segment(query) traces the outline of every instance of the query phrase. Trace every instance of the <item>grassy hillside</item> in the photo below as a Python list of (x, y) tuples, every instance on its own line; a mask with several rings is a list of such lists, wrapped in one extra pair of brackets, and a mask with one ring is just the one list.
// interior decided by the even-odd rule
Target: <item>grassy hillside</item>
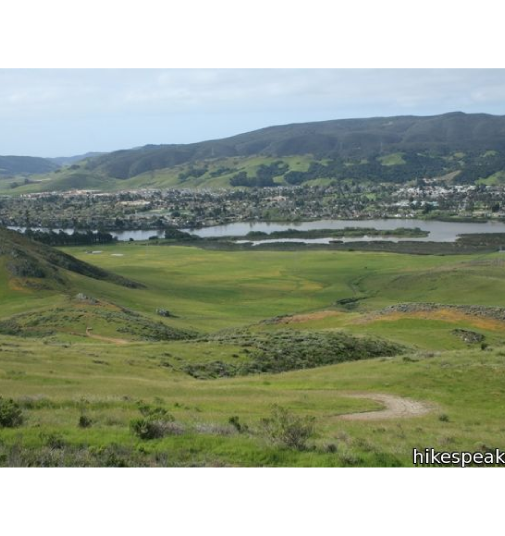
[(83, 160), (104, 154), (103, 152), (89, 152), (79, 155), (73, 155), (73, 156), (49, 158), (49, 160), (60, 166), (68, 166), (74, 164)]
[(23, 156), (0, 156), (0, 176), (27, 175), (45, 173), (49, 172), (58, 168), (60, 166), (51, 160), (37, 157)]
[(41, 337), (57, 333), (94, 337), (93, 329), (96, 325), (107, 326), (105, 336), (110, 331), (119, 329), (125, 332), (125, 340), (146, 339), (160, 340), (186, 338), (192, 334), (186, 331), (169, 327), (158, 319), (154, 320), (109, 302), (105, 302), (83, 293), (84, 289), (93, 288), (93, 282), (102, 281), (105, 287), (138, 289), (143, 288), (142, 284), (112, 273), (45, 245), (34, 242), (20, 234), (0, 228), (0, 296), (2, 300), (2, 310), (0, 314), (0, 333), (34, 337)]
[[(7, 465), (53, 465), (248, 466), (309, 466), (412, 465), (412, 448), (433, 447), (442, 450), (482, 450), (505, 447), (502, 410), (505, 395), (503, 385), (505, 371), (504, 346), (490, 351), (467, 350), (436, 355), (419, 353), (400, 357), (340, 364), (311, 370), (219, 380), (199, 381), (163, 364), (167, 353), (181, 358), (189, 352), (181, 343), (118, 346), (105, 343), (71, 345), (48, 341), (44, 345), (3, 336), (0, 348), (0, 387), (3, 397), (12, 397), (20, 403), (25, 421), (21, 427), (0, 429), (0, 460)], [(315, 430), (308, 450), (295, 450), (271, 443), (262, 430), (261, 419), (270, 416), (274, 403), (301, 417), (313, 417)], [(346, 393), (389, 393), (429, 403), (431, 411), (424, 416), (370, 422), (341, 420), (343, 414), (378, 409), (381, 404), (365, 398), (347, 398)], [(149, 440), (137, 438), (129, 424), (140, 417), (145, 406), (170, 415), (170, 430), (165, 437)], [(215, 355), (233, 348), (207, 347), (206, 353)], [(242, 428), (229, 424), (231, 418)]]
[(437, 116), (421, 117), (409, 116), (382, 118), (338, 120), (271, 127), (220, 140), (215, 140), (186, 145), (151, 145), (128, 151), (118, 151), (91, 160), (88, 165), (89, 170), (99, 170), (112, 177), (126, 179), (148, 171), (173, 167), (180, 164), (216, 158), (259, 155), (277, 157), (312, 154), (317, 158), (338, 157), (357, 157), (362, 158), (381, 153), (393, 153), (404, 150), (415, 151), (433, 150), (447, 152), (481, 149), (492, 150), (500, 148), (505, 140), (505, 117), (482, 114), (451, 113)]
[(342, 120), (275, 126), (219, 140), (212, 140), (186, 145), (152, 145), (94, 156), (62, 169), (44, 169), (37, 172), (47, 174), (30, 177), (32, 184), (27, 184), (21, 172), (10, 173), (18, 176), (0, 182), (0, 190), (14, 195), (26, 192), (79, 189), (117, 190), (141, 188), (214, 188), (269, 186), (277, 184), (324, 184), (331, 180), (346, 180), (402, 183), (420, 178), (450, 176), (463, 183), (499, 184), (505, 169), (505, 117), (482, 114), (466, 114), (457, 112), (435, 116), (419, 117), (409, 116)]
[(20, 286), (45, 289), (64, 289), (68, 284), (68, 278), (71, 273), (79, 274), (93, 279), (104, 280), (123, 286), (134, 288), (142, 285), (111, 273), (43, 244), (33, 241), (22, 234), (0, 227), (0, 259), (11, 278), (16, 280)]
[[(303, 466), (411, 465), (411, 448), (435, 447), (444, 450), (483, 450), (505, 447), (501, 408), (505, 402), (503, 383), (505, 372), (505, 259), (502, 254), (474, 256), (415, 256), (378, 253), (315, 251), (208, 251), (195, 248), (129, 243), (103, 246), (101, 254), (89, 255), (81, 246), (64, 250), (99, 271), (139, 283), (138, 288), (124, 287), (107, 278), (95, 279), (57, 266), (64, 281), (44, 289), (21, 285), (6, 268), (10, 257), (4, 253), (0, 265), (0, 394), (17, 402), (25, 420), (16, 428), (0, 428), (0, 463), (7, 465), (242, 465)], [(382, 409), (378, 396), (405, 397), (425, 406), (424, 414), (364, 420), (342, 419), (343, 415)], [(280, 411), (312, 429), (302, 449), (272, 440), (267, 423), (275, 421)], [(151, 426), (160, 437), (144, 439), (137, 432)]]

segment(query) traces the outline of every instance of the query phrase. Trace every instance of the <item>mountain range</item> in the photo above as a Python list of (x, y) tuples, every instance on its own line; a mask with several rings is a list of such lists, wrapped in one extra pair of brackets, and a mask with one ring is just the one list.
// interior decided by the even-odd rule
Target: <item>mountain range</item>
[(274, 126), (223, 139), (183, 145), (147, 145), (138, 149), (112, 152), (91, 160), (88, 165), (89, 170), (97, 170), (112, 178), (127, 179), (145, 172), (208, 159), (227, 157), (246, 157), (256, 155), (279, 157), (312, 154), (316, 159), (342, 157), (364, 158), (377, 154), (404, 151), (433, 151), (444, 154), (456, 151), (477, 150), (503, 150), (505, 146), (505, 116), (496, 116), (485, 114), (468, 114), (457, 112), (442, 115), (421, 117), (411, 116), (385, 117), (365, 119), (347, 119)]
[[(49, 174), (43, 189), (95, 188), (108, 189), (147, 187), (192, 187), (267, 186), (280, 183), (299, 184), (320, 177), (339, 179), (345, 178), (396, 181), (400, 175), (408, 180), (422, 176), (436, 176), (458, 171), (465, 183), (483, 179), (505, 171), (505, 116), (455, 112), (433, 116), (406, 116), (335, 120), (274, 126), (226, 138), (189, 144), (151, 145), (101, 154), (93, 153), (78, 156), (47, 159), (28, 157), (0, 157), (0, 175)], [(333, 161), (329, 167), (313, 166)]]

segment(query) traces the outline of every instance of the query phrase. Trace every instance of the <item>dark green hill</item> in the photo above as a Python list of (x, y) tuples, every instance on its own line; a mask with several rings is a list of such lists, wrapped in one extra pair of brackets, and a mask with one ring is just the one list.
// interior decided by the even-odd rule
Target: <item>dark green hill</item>
[(150, 145), (140, 148), (113, 152), (89, 160), (87, 166), (88, 170), (119, 179), (127, 179), (147, 172), (202, 160), (229, 157), (246, 157), (256, 155), (278, 157), (311, 154), (315, 159), (330, 158), (362, 158), (398, 152), (429, 152), (439, 156), (449, 155), (457, 151), (503, 151), (505, 144), (505, 116), (495, 116), (484, 114), (467, 114), (456, 112), (442, 115), (421, 117), (408, 116), (362, 119), (348, 119), (270, 127), (228, 138), (184, 145)]
[(0, 156), (0, 176), (26, 175), (33, 174), (39, 174), (51, 172), (60, 167), (56, 162), (44, 158), (24, 156)]
[(65, 287), (68, 283), (66, 271), (71, 272), (95, 279), (107, 281), (127, 287), (136, 288), (142, 285), (89, 264), (48, 246), (34, 241), (14, 231), (0, 228), (0, 260), (5, 266), (10, 277), (19, 280), (23, 285), (44, 288), (58, 288)]

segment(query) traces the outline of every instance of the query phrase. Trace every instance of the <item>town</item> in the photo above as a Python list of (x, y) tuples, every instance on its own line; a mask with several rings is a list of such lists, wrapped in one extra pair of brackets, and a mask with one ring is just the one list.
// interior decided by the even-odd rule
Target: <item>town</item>
[(303, 186), (208, 190), (186, 189), (143, 189), (106, 193), (90, 190), (76, 190), (65, 192), (49, 192), (0, 197), (0, 225), (37, 228), (120, 231), (141, 229), (196, 228), (242, 221), (306, 221), (324, 219), (412, 218), (462, 221), (505, 220), (505, 185), (457, 185), (435, 179), (421, 179), (409, 184), (375, 183), (337, 182), (327, 186)]

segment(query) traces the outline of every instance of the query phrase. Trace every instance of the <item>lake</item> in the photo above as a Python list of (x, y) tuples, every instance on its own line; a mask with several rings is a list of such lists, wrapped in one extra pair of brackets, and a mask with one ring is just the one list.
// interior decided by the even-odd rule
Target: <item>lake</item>
[[(302, 231), (320, 229), (343, 229), (347, 227), (372, 228), (383, 230), (391, 230), (402, 227), (409, 228), (419, 228), (429, 232), (429, 236), (416, 238), (408, 237), (382, 237), (378, 236), (366, 237), (343, 237), (337, 239), (346, 242), (387, 240), (388, 241), (421, 241), (454, 242), (460, 234), (492, 233), (505, 233), (505, 223), (499, 222), (475, 223), (445, 222), (431, 220), (429, 221), (414, 219), (374, 219), (370, 220), (322, 220), (306, 222), (288, 223), (256, 222), (244, 223), (235, 223), (197, 229), (183, 229), (203, 238), (215, 238), (229, 236), (245, 236), (251, 231), (268, 233), (293, 229)], [(284, 242), (288, 241), (312, 243), (328, 243), (333, 238), (301, 239), (266, 239), (254, 243)]]
[[(218, 238), (227, 236), (244, 237), (251, 231), (259, 231), (267, 233), (292, 229), (303, 230), (326, 229), (343, 229), (347, 227), (372, 228), (383, 230), (392, 230), (400, 227), (411, 228), (419, 228), (429, 232), (428, 237), (382, 237), (378, 236), (366, 237), (343, 237), (337, 239), (346, 242), (369, 241), (421, 241), (454, 242), (460, 234), (493, 233), (505, 233), (505, 222), (472, 223), (446, 222), (432, 220), (428, 221), (415, 219), (373, 219), (371, 220), (322, 220), (306, 222), (286, 223), (264, 222), (243, 222), (193, 229), (181, 229), (203, 238)], [(139, 240), (146, 240), (153, 235), (163, 239), (164, 230), (126, 230), (109, 232), (120, 241)], [(283, 242), (329, 243), (333, 238), (302, 239), (263, 239), (254, 243)], [(14, 230), (25, 231), (24, 227), (9, 227)], [(32, 228), (36, 230), (48, 231), (50, 229), (40, 228)], [(74, 229), (61, 229), (70, 234)], [(249, 240), (237, 240), (237, 242), (244, 242)], [(60, 229), (52, 229), (58, 233)]]

